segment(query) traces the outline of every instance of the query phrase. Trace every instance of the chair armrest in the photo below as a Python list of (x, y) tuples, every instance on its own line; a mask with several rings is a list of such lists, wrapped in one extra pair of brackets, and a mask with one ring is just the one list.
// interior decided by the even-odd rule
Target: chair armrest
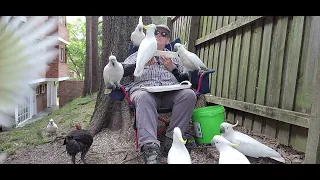
[[(202, 94), (208, 93), (209, 91), (209, 76), (210, 74), (215, 72), (215, 70), (210, 70), (206, 71), (200, 74), (200, 76), (197, 75), (198, 81), (196, 83), (197, 87), (196, 91), (196, 95), (198, 96)], [(199, 72), (195, 71), (193, 75), (194, 77), (196, 72), (196, 74)], [(194, 81), (193, 83), (195, 83)]]

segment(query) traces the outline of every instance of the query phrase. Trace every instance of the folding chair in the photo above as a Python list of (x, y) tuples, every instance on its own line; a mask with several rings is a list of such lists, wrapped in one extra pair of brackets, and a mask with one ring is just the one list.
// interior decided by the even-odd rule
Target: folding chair
[[(209, 76), (210, 74), (215, 72), (215, 70), (210, 70), (205, 72), (204, 72), (199, 75), (198, 71), (194, 71), (190, 73), (191, 81), (190, 81), (192, 85), (191, 88), (194, 89), (197, 97), (198, 98), (201, 94), (205, 94), (210, 92), (209, 80)], [(121, 101), (125, 98), (127, 101), (134, 118), (133, 129), (134, 129), (136, 150), (138, 150), (139, 145), (138, 144), (138, 140), (136, 122), (136, 113), (134, 105), (129, 96), (127, 92), (123, 86), (120, 86), (120, 89), (113, 90), (109, 95), (110, 98), (117, 101)], [(164, 126), (157, 131), (157, 135), (159, 136), (169, 125), (169, 121), (161, 117), (160, 118), (160, 114), (173, 112), (172, 111), (172, 109), (168, 108), (161, 108), (157, 110), (159, 117), (158, 115), (158, 120), (164, 123)], [(175, 43), (180, 42), (180, 41), (179, 37), (176, 40), (166, 46), (168, 50), (173, 50), (172, 46), (173, 47)], [(129, 47), (131, 48), (129, 53), (131, 54), (135, 52), (136, 51), (132, 50), (133, 46)]]

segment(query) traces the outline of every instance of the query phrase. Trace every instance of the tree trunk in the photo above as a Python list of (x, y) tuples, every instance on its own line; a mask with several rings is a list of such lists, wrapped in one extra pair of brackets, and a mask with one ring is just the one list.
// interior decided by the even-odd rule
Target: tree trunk
[(92, 16), (92, 37), (92, 42), (91, 40), (92, 46), (92, 90), (93, 92), (97, 92), (99, 89), (100, 82), (99, 79), (100, 78), (98, 69), (100, 69), (99, 67), (98, 50), (98, 20), (99, 16)]
[(83, 96), (90, 95), (92, 94), (92, 42), (92, 35), (91, 30), (92, 20), (92, 16), (86, 16), (86, 55), (85, 72), (84, 87), (83, 92)]
[[(119, 62), (123, 62), (128, 56), (129, 50), (130, 37), (135, 28), (138, 23), (138, 16), (103, 16), (102, 29), (102, 64), (101, 68), (103, 69), (108, 62), (108, 57), (112, 54), (116, 56)], [(104, 86), (103, 78), (101, 72), (100, 79), (100, 88), (98, 93), (97, 98), (95, 109), (91, 118), (90, 124), (89, 131), (94, 135), (101, 131), (102, 128), (106, 127), (112, 130), (118, 130), (123, 127), (123, 123), (122, 114), (124, 114), (124, 108), (123, 104), (127, 100), (119, 101), (114, 101), (107, 96), (103, 93), (105, 84)], [(144, 24), (147, 24), (151, 23), (151, 18), (151, 16), (143, 17)], [(125, 109), (128, 111), (128, 108)]]

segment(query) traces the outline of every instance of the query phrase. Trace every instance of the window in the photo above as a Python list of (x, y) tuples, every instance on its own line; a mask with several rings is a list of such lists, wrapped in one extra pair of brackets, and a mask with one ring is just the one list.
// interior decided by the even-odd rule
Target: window
[(39, 85), (36, 89), (36, 95), (44, 94), (46, 91), (47, 85), (45, 84), (41, 84), (43, 85)]
[(17, 121), (16, 123), (20, 123), (26, 120), (30, 119), (30, 113), (29, 115), (30, 109), (30, 99), (29, 97), (25, 97), (25, 99), (23, 103), (18, 105)]
[(64, 62), (64, 49), (62, 48), (60, 48), (60, 61), (63, 62)]
[(45, 93), (45, 85), (41, 85), (41, 93)]

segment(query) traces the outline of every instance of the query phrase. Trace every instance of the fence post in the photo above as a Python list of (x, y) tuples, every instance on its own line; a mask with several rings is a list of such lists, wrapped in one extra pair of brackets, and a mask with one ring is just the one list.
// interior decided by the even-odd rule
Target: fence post
[(320, 137), (320, 89), (319, 91), (320, 83), (320, 52), (319, 54), (320, 48), (320, 16), (312, 16), (311, 18), (310, 35), (310, 39), (308, 48), (308, 58), (314, 60), (315, 64), (315, 71), (313, 87), (312, 104), (311, 112), (310, 125), (308, 132), (307, 144), (306, 148), (305, 159), (305, 164), (320, 164), (320, 141), (319, 143)]
[(200, 16), (192, 16), (191, 18), (190, 29), (190, 33), (188, 43), (188, 50), (191, 52), (195, 53), (196, 50), (195, 45), (195, 41), (197, 40), (198, 32), (200, 21)]
[(168, 16), (167, 19), (167, 25), (171, 31), (171, 38), (172, 36), (172, 31), (173, 33), (172, 25), (172, 21), (171, 16)]

